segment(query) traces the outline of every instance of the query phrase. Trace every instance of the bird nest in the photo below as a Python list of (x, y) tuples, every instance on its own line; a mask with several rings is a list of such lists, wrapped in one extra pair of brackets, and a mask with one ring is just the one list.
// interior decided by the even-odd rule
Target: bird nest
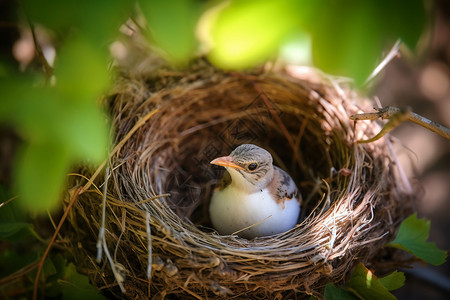
[[(402, 220), (410, 213), (413, 197), (398, 178), (398, 170), (388, 141), (384, 139), (368, 144), (356, 144), (357, 140), (374, 136), (381, 128), (374, 122), (361, 121), (356, 124), (349, 120), (350, 115), (370, 109), (370, 102), (359, 98), (354, 91), (316, 71), (258, 70), (244, 73), (226, 72), (216, 69), (203, 60), (199, 60), (186, 71), (178, 71), (151, 63), (146, 70), (142, 66), (122, 71), (112, 96), (107, 99), (113, 122), (114, 144), (105, 174), (100, 176), (86, 169), (70, 181), (69, 196), (90, 177), (87, 190), (78, 196), (69, 216), (69, 228), (64, 233), (70, 242), (66, 244), (74, 255), (79, 269), (89, 275), (95, 286), (111, 295), (132, 298), (185, 298), (204, 299), (220, 296), (233, 298), (299, 298), (308, 294), (323, 297), (323, 288), (328, 282), (343, 283), (357, 262), (362, 262), (374, 269), (378, 266), (371, 262), (393, 259), (383, 246), (393, 238)], [(274, 156), (274, 163), (290, 173), (303, 195), (302, 212), (298, 225), (288, 232), (249, 240), (234, 235), (222, 237), (212, 229), (208, 213), (209, 200), (223, 170), (208, 164), (213, 158), (229, 154), (235, 147), (244, 143), (253, 143), (266, 149)], [(102, 196), (106, 196), (104, 245), (113, 259), (116, 278), (105, 259), (99, 264), (95, 261), (97, 237), (102, 223)], [(116, 279), (122, 276), (125, 293), (121, 294)]]

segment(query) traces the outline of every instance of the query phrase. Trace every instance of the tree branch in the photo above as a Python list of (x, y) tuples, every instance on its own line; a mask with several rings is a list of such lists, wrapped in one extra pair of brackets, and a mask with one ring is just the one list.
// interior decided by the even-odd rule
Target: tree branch
[(405, 121), (409, 121), (419, 125), (444, 137), (445, 138), (450, 139), (450, 129), (436, 122), (432, 121), (413, 112), (408, 108), (402, 109), (390, 106), (387, 106), (382, 108), (375, 108), (378, 112), (370, 113), (365, 113), (357, 114), (350, 116), (350, 119), (355, 121), (364, 120), (389, 119), (389, 121), (381, 130), (377, 135), (372, 138), (365, 140), (360, 140), (356, 143), (367, 143), (375, 141), (382, 137), (387, 133), (395, 128)]

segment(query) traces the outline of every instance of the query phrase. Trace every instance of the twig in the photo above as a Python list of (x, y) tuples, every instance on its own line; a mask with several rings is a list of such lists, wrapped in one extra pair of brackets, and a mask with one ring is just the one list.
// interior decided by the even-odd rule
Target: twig
[(401, 41), (399, 40), (398, 40), (386, 56), (381, 62), (373, 71), (364, 83), (366, 85), (374, 79), (381, 71), (385, 69), (388, 64), (395, 58), (400, 56), (399, 50), (401, 45)]
[(102, 208), (102, 215), (101, 228), (100, 226), (97, 242), (97, 258), (96, 256), (97, 264), (101, 262), (103, 251), (104, 251), (113, 272), (113, 274), (122, 292), (125, 293), (126, 291), (123, 285), (123, 282), (125, 279), (122, 273), (124, 269), (122, 265), (116, 262), (116, 255), (114, 255), (114, 260), (111, 256), (107, 247), (106, 239), (105, 234), (106, 204), (107, 186), (109, 178), (111, 174), (109, 165), (107, 165), (105, 172), (105, 182), (103, 187)]
[(102, 203), (102, 218), (97, 241), (97, 246), (96, 244), (97, 250), (97, 258), (96, 256), (97, 264), (101, 262), (103, 248), (102, 247), (102, 241), (104, 237), (105, 231), (106, 201), (107, 185), (109, 178), (110, 174), (109, 169), (110, 171), (109, 164), (106, 168), (105, 175), (105, 182), (103, 188), (104, 188), (103, 192)]
[(0, 208), (12, 201), (18, 198), (20, 196), (14, 196), (9, 199), (1, 203), (0, 204)]
[(29, 24), (32, 35), (33, 40), (35, 47), (36, 53), (44, 69), (45, 73), (48, 79), (49, 78), (53, 75), (53, 69), (49, 64), (47, 60), (37, 39), (34, 26), (30, 20)]
[(63, 224), (67, 217), (68, 213), (75, 202), (82, 189), (78, 188), (75, 192), (68, 205), (53, 235), (51, 240), (46, 249), (40, 261), (39, 260), (39, 264), (34, 284), (33, 296), (33, 300), (37, 300), (37, 294), (39, 282), (40, 275), (42, 271), (45, 260), (48, 255), (51, 248), (54, 243), (57, 236)]
[(365, 113), (357, 114), (350, 116), (350, 119), (355, 121), (362, 120), (375, 120), (380, 118), (383, 119), (391, 119), (382, 129), (377, 135), (370, 139), (366, 140), (360, 140), (356, 143), (367, 143), (375, 141), (384, 136), (388, 132), (395, 128), (403, 122), (405, 121), (409, 121), (419, 125), (444, 137), (450, 140), (450, 130), (444, 126), (436, 122), (432, 121), (413, 112), (412, 112), (410, 108), (404, 109), (400, 109), (395, 107), (389, 106), (381, 108), (375, 108), (378, 112), (370, 113)]
[(148, 244), (148, 259), (147, 274), (147, 278), (150, 279), (151, 278), (152, 264), (152, 242), (151, 233), (150, 218), (150, 214), (147, 210), (146, 215), (146, 228)]
[[(107, 245), (105, 235), (105, 215), (107, 184), (109, 177), (109, 164), (106, 169), (106, 177), (105, 181), (103, 194), (102, 217), (102, 224), (100, 228), (97, 243), (97, 262), (100, 262), (102, 255), (104, 250), (111, 267), (112, 271), (115, 278), (122, 292), (125, 293), (125, 289), (123, 285), (124, 278), (121, 273), (122, 269), (122, 266), (114, 261), (110, 255)], [(109, 155), (109, 159), (118, 152), (125, 143), (135, 132), (139, 128), (159, 110), (155, 109), (136, 122), (136, 123), (133, 127), (121, 141), (117, 144)], [(82, 192), (84, 192), (88, 189), (105, 165), (106, 165), (107, 161), (105, 160), (96, 171), (89, 181), (85, 185), (82, 189)]]

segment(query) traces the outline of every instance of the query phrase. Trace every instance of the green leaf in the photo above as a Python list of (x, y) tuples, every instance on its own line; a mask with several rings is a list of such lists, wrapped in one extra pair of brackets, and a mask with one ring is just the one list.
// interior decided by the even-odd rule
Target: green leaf
[(94, 104), (98, 96), (107, 89), (109, 79), (109, 75), (107, 69), (107, 52), (94, 43), (82, 37), (73, 38), (66, 42), (60, 50), (59, 55), (55, 64), (56, 88), (60, 91), (61, 95), (65, 101), (85, 101)]
[[(0, 82), (0, 89), (4, 91), (5, 100), (0, 107), (0, 119), (12, 125), (25, 142), (24, 150), (17, 155), (14, 171), (14, 180), (15, 192), (22, 197), (18, 199), (29, 209), (36, 209), (41, 212), (55, 206), (68, 168), (72, 163), (78, 160), (86, 160), (91, 163), (98, 163), (106, 157), (109, 141), (109, 124), (106, 117), (97, 106), (95, 93), (100, 93), (100, 89), (93, 87), (88, 87), (81, 93), (81, 88), (73, 94), (71, 88), (51, 87), (33, 87), (29, 77), (15, 77)], [(88, 101), (77, 98), (84, 96)], [(68, 80), (67, 86), (71, 85)]]
[(19, 157), (14, 176), (16, 188), (21, 194), (21, 203), (28, 208), (38, 212), (42, 212), (55, 207), (59, 202), (58, 200), (69, 164), (68, 152), (66, 148), (50, 142), (41, 142), (27, 145)]
[(164, 50), (175, 63), (180, 64), (186, 63), (193, 55), (197, 45), (197, 41), (195, 35), (195, 27), (202, 10), (201, 2), (197, 0), (174, 0), (170, 1), (148, 0), (143, 0), (139, 2), (143, 12), (148, 22), (149, 32), (149, 37), (156, 42), (156, 44)]
[(66, 266), (65, 270), (64, 277), (58, 281), (62, 288), (63, 298), (64, 300), (79, 299), (106, 299), (89, 283), (89, 279), (87, 276), (79, 274), (76, 270), (75, 266), (71, 263)]
[[(209, 20), (203, 24), (209, 24), (210, 28), (202, 29), (206, 31), (204, 40), (210, 43), (211, 51), (209, 55), (211, 61), (220, 67), (228, 69), (241, 69), (250, 67), (263, 62), (274, 56), (279, 49), (282, 42), (286, 40), (292, 33), (299, 32), (299, 26), (301, 19), (310, 9), (313, 4), (306, 1), (293, 1), (289, 0), (273, 1), (268, 0), (258, 1), (250, 1), (233, 1), (222, 4), (223, 8), (216, 9), (216, 13), (210, 13)], [(308, 3), (303, 6), (301, 4)]]
[(379, 280), (383, 286), (387, 288), (390, 291), (395, 290), (403, 286), (405, 282), (405, 276), (403, 272), (398, 272), (397, 270), (392, 273), (382, 278), (379, 278)]
[(99, 163), (106, 158), (109, 142), (109, 136), (108, 119), (102, 111), (92, 103), (83, 103), (75, 105), (66, 104), (61, 110), (60, 120), (54, 124), (59, 124), (58, 135), (61, 139), (61, 144), (69, 147), (71, 152), (72, 157), (79, 160), (84, 159), (95, 163)]
[(349, 291), (346, 290), (339, 287), (336, 287), (334, 284), (330, 283), (326, 285), (325, 289), (324, 296), (326, 300), (347, 300), (358, 299), (354, 294)]
[(444, 251), (437, 248), (435, 243), (425, 241), (429, 238), (430, 222), (424, 219), (418, 219), (416, 214), (414, 214), (404, 220), (400, 226), (397, 236), (392, 242), (387, 244), (387, 246), (398, 248), (409, 252), (421, 259), (435, 266), (442, 264), (446, 261), (447, 253)]
[(379, 299), (394, 300), (397, 298), (389, 292), (389, 291), (371, 271), (366, 268), (363, 264), (359, 263), (356, 267), (349, 282), (349, 289), (351, 290), (362, 299), (371, 300), (371, 299), (375, 300)]

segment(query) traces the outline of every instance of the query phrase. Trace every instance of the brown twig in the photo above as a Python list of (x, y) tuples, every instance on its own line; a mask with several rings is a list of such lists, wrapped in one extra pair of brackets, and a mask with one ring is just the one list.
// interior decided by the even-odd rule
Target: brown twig
[(405, 121), (409, 121), (419, 125), (444, 137), (450, 140), (450, 130), (444, 126), (436, 122), (432, 121), (413, 112), (412, 112), (410, 108), (402, 109), (390, 106), (388, 106), (381, 108), (375, 108), (378, 112), (370, 113), (365, 113), (357, 114), (350, 116), (350, 119), (355, 121), (362, 120), (388, 119), (390, 120), (382, 129), (377, 135), (372, 138), (365, 140), (360, 140), (356, 143), (367, 143), (375, 141), (382, 137), (387, 133), (395, 128)]
[(57, 236), (59, 233), (62, 226), (68, 215), (68, 213), (75, 202), (82, 189), (81, 188), (77, 188), (66, 209), (53, 235), (51, 240), (46, 249), (40, 261), (39, 260), (39, 264), (34, 284), (33, 295), (33, 300), (37, 300), (37, 295), (40, 275), (42, 271), (46, 257), (47, 257), (51, 248), (55, 241)]

